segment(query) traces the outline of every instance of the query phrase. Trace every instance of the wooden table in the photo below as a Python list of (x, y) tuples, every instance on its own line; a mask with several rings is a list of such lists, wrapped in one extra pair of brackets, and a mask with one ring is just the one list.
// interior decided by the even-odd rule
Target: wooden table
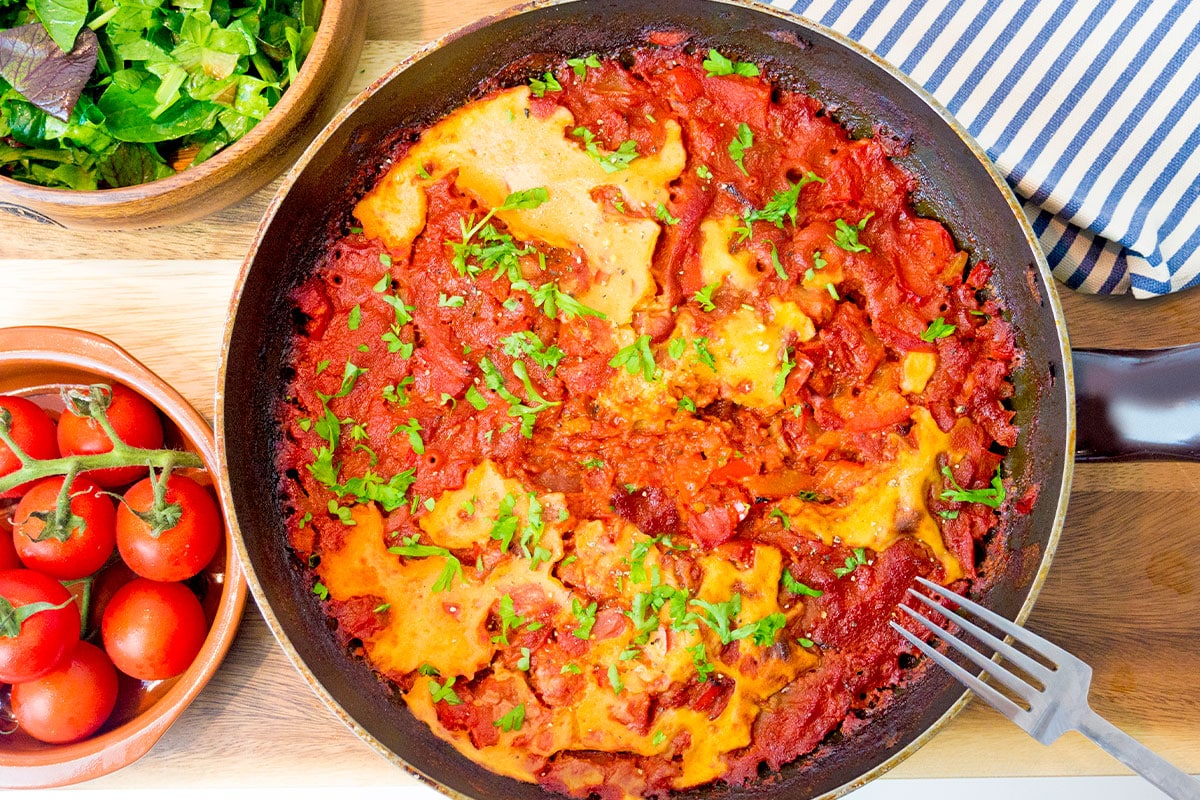
[[(1079, 465), (1061, 546), (1029, 626), (1072, 650), (1095, 668), (1093, 702), (1098, 711), (1189, 772), (1200, 770), (1200, 464)], [(7, 218), (0, 219), (0, 325), (49, 324), (85, 328), (112, 338), (169, 381), (211, 420), (219, 344), (232, 286), (261, 214), (275, 189), (274, 184), (241, 203), (198, 223), (146, 232), (76, 233)], [(130, 767), (88, 785), (99, 788), (164, 787), (379, 785), (414, 783), (362, 743), (317, 700), (277, 646), (251, 602), (223, 669), (147, 757)], [(1123, 773), (1123, 767), (1074, 733), (1044, 748), (977, 701), (921, 751), (893, 771), (888, 777), (1106, 775)], [(1150, 347), (1200, 341), (1200, 292), (1151, 301), (1083, 296), (1062, 291), (1074, 347)], [(356, 92), (415, 47), (464, 23), (507, 6), (506, 0), (419, 1), (381, 0), (371, 12)]]

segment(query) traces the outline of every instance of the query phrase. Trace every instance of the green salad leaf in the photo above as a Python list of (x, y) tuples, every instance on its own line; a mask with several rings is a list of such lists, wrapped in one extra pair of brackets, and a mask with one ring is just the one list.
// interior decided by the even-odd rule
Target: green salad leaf
[(88, 189), (128, 186), (162, 178), (204, 161), (251, 130), (278, 102), (312, 47), (324, 0), (0, 0), (0, 175), (48, 186)]

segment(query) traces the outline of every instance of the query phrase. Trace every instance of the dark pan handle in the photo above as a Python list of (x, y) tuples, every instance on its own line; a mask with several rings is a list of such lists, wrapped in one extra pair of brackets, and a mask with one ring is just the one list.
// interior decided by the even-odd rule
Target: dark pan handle
[(1077, 350), (1073, 353), (1077, 416), (1076, 461), (1168, 459), (1200, 462), (1200, 343), (1173, 348), (1149, 350)]

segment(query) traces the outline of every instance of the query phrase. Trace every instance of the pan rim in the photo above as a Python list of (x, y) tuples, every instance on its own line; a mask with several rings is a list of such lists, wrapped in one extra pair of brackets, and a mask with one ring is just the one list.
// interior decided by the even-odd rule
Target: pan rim
[[(264, 213), (253, 242), (241, 266), (229, 304), (222, 339), (216, 384), (214, 421), (221, 474), (222, 500), (230, 512), (234, 544), (253, 596), (274, 639), (314, 693), (355, 735), (383, 758), (453, 800), (475, 799), (449, 786), (400, 757), (354, 719), (322, 683), (289, 640), (252, 563), (242, 533), (228, 471), (225, 394), (233, 332), (250, 269), (285, 197), (332, 135), (373, 96), (424, 58), (476, 30), (531, 12), (544, 9), (583, 4), (591, 0), (532, 0), (457, 28), (425, 44), (369, 84), (326, 125), (286, 174)], [(1051, 271), (1030, 224), (1012, 190), (982, 148), (959, 121), (920, 84), (864, 46), (834, 30), (802, 16), (752, 0), (704, 0), (709, 4), (739, 8), (770, 16), (828, 39), (864, 58), (896, 80), (939, 117), (982, 166), (1022, 231), (1037, 276), (1041, 298), (1050, 307), (1063, 373), (1060, 379), (1065, 396), (1065, 441), (1054, 521), (1037, 569), (1014, 621), (1022, 625), (1030, 614), (1046, 578), (1063, 529), (1073, 475), (1076, 430), (1074, 378), (1065, 318)], [(878, 778), (925, 746), (970, 701), (970, 692), (964, 688), (959, 699), (906, 745), (856, 778), (817, 796), (813, 800), (834, 800)]]

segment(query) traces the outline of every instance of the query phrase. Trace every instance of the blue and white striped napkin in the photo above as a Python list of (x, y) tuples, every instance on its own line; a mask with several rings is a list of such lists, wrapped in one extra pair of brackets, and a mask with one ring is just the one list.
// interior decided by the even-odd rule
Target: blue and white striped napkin
[(979, 142), (1019, 196), (1056, 276), (1070, 288), (1096, 293), (1132, 292), (1137, 297), (1150, 297), (1200, 285), (1200, 35), (1200, 3), (1195, 0), (792, 0), (774, 0), (773, 4), (830, 27), (878, 53), (932, 93)]

